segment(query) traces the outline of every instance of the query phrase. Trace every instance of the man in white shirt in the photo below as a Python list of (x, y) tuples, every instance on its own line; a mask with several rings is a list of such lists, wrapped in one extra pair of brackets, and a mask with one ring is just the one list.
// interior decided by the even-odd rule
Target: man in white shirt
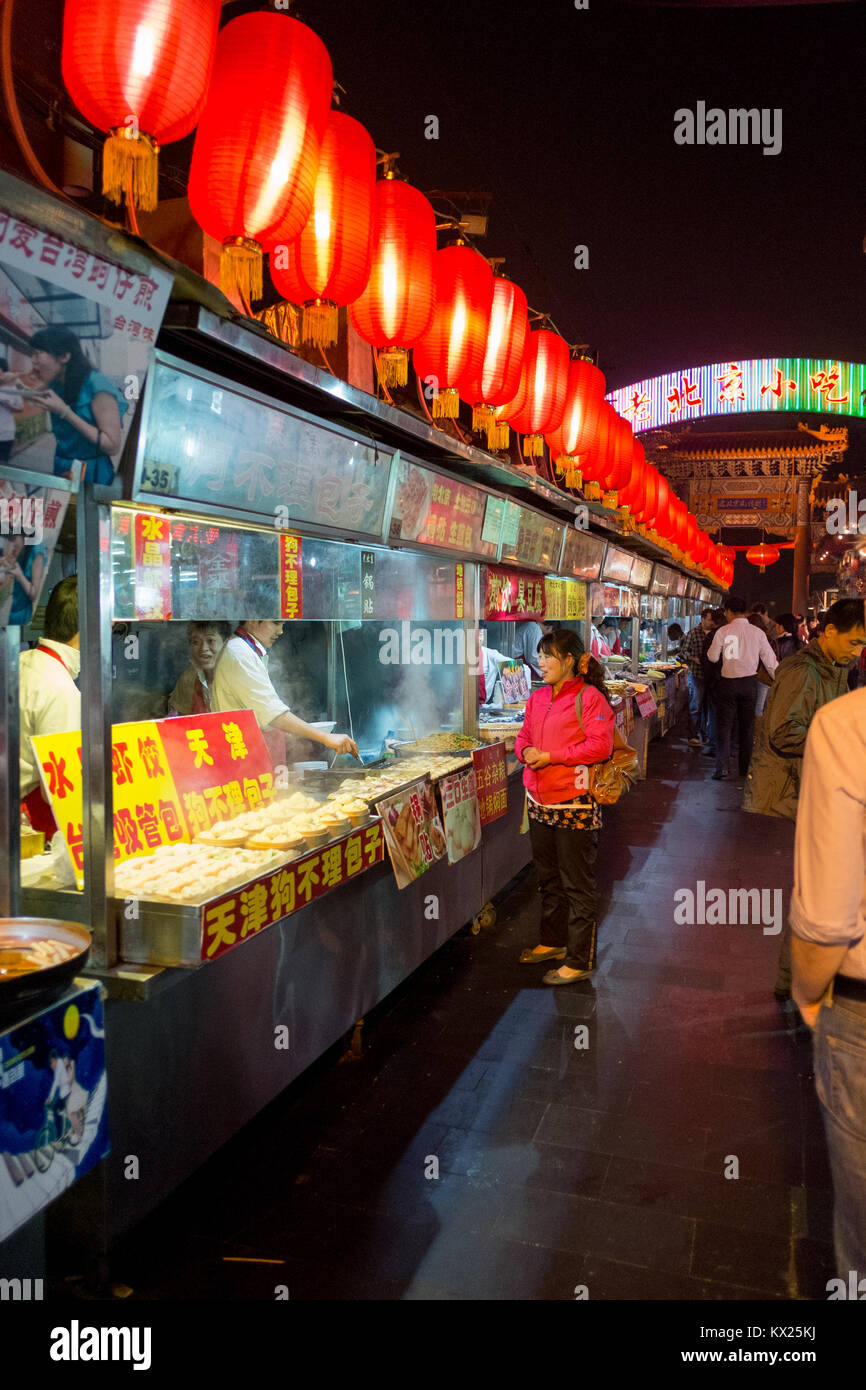
[(775, 671), (778, 662), (763, 628), (754, 626), (746, 619), (746, 603), (740, 596), (729, 595), (725, 606), (726, 624), (717, 630), (708, 650), (706, 659), (715, 663), (722, 662), (721, 678), (717, 687), (716, 762), (713, 780), (727, 779), (732, 727), (736, 716), (738, 726), (739, 750), (739, 776), (747, 777), (753, 747), (758, 665), (762, 663), (771, 676)]
[[(294, 716), (274, 688), (267, 671), (269, 650), (282, 634), (284, 625), (281, 621), (264, 620), (260, 621), (245, 620), (223, 648), (217, 661), (211, 691), (211, 709), (218, 712), (241, 709), (252, 709), (267, 741), (269, 732), (294, 735), (322, 744), (338, 753), (349, 753), (358, 758), (358, 749), (354, 741), (346, 735), (326, 734)], [(274, 758), (275, 744), (271, 740), (269, 747)], [(283, 759), (276, 757), (274, 762), (279, 763)]]
[(847, 1282), (850, 1270), (866, 1276), (866, 689), (859, 689), (824, 705), (813, 718), (806, 743), (797, 819), (794, 890), (791, 907), (793, 994), (806, 1024), (814, 1030), (814, 1067), (817, 1093), (822, 1107), (833, 1176), (835, 1249), (838, 1276)]
[(36, 648), (22, 652), (19, 661), (19, 737), (20, 795), (34, 828), (53, 835), (56, 827), (50, 808), (42, 795), (37, 760), (30, 740), (32, 736), (81, 729), (81, 697), (75, 682), (80, 670), (79, 630), (77, 576), (71, 575), (62, 580), (51, 592), (46, 607), (44, 634)]

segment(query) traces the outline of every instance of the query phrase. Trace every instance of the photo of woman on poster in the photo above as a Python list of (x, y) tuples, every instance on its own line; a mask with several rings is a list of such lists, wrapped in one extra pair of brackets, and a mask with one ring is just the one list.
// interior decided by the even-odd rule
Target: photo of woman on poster
[(16, 625), (25, 626), (30, 623), (35, 602), (40, 594), (47, 561), (45, 545), (29, 543), (21, 533), (5, 538), (0, 555), (0, 625)]
[(32, 368), (20, 381), (33, 393), (30, 398), (51, 412), (51, 426), (56, 442), (53, 470), (55, 476), (70, 477), (74, 459), (84, 462), (83, 479), (101, 484), (111, 483), (117, 467), (114, 459), (120, 452), (122, 441), (121, 417), (127, 412), (128, 404), (108, 376), (93, 367), (83, 351), (78, 337), (68, 327), (50, 326), (36, 331), (30, 339), (29, 348), (32, 353)]

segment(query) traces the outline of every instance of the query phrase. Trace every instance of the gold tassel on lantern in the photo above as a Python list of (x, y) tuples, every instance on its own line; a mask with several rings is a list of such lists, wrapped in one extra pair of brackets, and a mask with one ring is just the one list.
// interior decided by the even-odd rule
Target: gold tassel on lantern
[(580, 469), (572, 468), (567, 468), (565, 476), (566, 487), (567, 486), (573, 489), (581, 489), (583, 485), (582, 477), (582, 473)]
[(434, 418), (447, 418), (456, 419), (459, 414), (459, 396), (456, 388), (444, 388), (437, 391), (433, 398), (432, 414)]
[(381, 384), (386, 387), (405, 386), (408, 381), (408, 354), (406, 349), (398, 346), (381, 349), (378, 353), (378, 373)]
[(493, 408), (494, 407), (480, 403), (473, 406), (472, 425), (473, 431), (482, 432), (486, 432), (488, 436), (488, 444), (492, 424), (495, 427), (495, 418)]
[(506, 422), (497, 422), (494, 417), (493, 421), (487, 425), (488, 447), (494, 452), (506, 450), (510, 447), (510, 425)]
[(262, 297), (263, 289), (262, 249), (257, 241), (247, 238), (237, 237), (224, 242), (220, 262), (220, 288), (228, 295), (236, 294), (247, 304)]
[(112, 128), (103, 148), (103, 194), (118, 205), (125, 198), (137, 209), (143, 212), (152, 212), (158, 207), (158, 144), (152, 137), (133, 126)]
[(338, 306), (330, 300), (317, 299), (306, 303), (303, 307), (302, 341), (306, 344), (321, 348), (326, 348), (336, 346), (338, 339), (339, 313)]
[(600, 486), (597, 481), (589, 481), (585, 486), (584, 491), (587, 499), (593, 501), (600, 501), (602, 496)]
[(523, 455), (528, 458), (542, 457), (544, 444), (543, 436), (536, 434), (525, 435), (523, 441)]
[(605, 491), (602, 497), (602, 505), (608, 509), (616, 509), (617, 503), (617, 492), (615, 491)]

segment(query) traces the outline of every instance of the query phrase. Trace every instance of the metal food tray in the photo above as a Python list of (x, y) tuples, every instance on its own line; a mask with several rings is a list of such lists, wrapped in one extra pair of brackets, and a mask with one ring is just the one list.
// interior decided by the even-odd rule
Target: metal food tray
[[(324, 788), (340, 785), (336, 780), (342, 781), (350, 777), (359, 781), (363, 779), (365, 770), (359, 769), (347, 773), (343, 771), (336, 773), (332, 771), (312, 771), (305, 774), (305, 784), (310, 786), (314, 790), (321, 785)], [(420, 774), (416, 774), (383, 793), (377, 793), (375, 797), (360, 796), (361, 789), (359, 786), (359, 799), (365, 800), (370, 808), (374, 808), (377, 801), (397, 795), (418, 780)], [(431, 772), (431, 781), (435, 783), (440, 780), (439, 776)], [(466, 763), (471, 762), (471, 755), (466, 758)], [(321, 784), (318, 779), (323, 779)]]
[(342, 842), (358, 831), (362, 831), (379, 818), (372, 815), (364, 823), (329, 840), (314, 849), (308, 849), (298, 854), (284, 854), (265, 872), (248, 880), (240, 879), (223, 887), (216, 895), (196, 904), (176, 903), (138, 896), (134, 901), (142, 906), (137, 918), (127, 919), (126, 912), (130, 898), (108, 898), (109, 913), (117, 920), (121, 959), (129, 963), (168, 966), (198, 967), (206, 963), (201, 958), (205, 913), (210, 907), (228, 894), (250, 888), (264, 881), (280, 869)]

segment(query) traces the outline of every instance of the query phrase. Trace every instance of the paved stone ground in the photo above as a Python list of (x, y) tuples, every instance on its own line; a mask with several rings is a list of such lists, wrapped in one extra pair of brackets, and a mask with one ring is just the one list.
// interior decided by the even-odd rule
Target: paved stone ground
[(499, 899), (497, 924), (476, 937), (461, 931), (366, 1020), (364, 1058), (341, 1063), (336, 1049), (248, 1126), (115, 1252), (114, 1277), (133, 1286), (136, 1299), (273, 1299), (276, 1285), (287, 1285), (291, 1300), (574, 1300), (576, 1285), (586, 1284), (590, 1299), (824, 1299), (832, 1271), (830, 1178), (812, 1077), (810, 1037), (772, 996), (778, 940), (756, 925), (676, 925), (673, 893), (702, 879), (710, 887), (781, 889), (787, 914), (792, 870), (792, 826), (741, 812), (742, 783), (710, 781), (712, 764), (674, 734), (650, 747), (650, 778), (607, 814), (600, 851), (603, 915), (598, 968), (591, 980), (562, 991), (541, 986), (542, 967), (518, 965), (519, 950), (536, 942), (537, 904), (534, 869), (525, 870)]

